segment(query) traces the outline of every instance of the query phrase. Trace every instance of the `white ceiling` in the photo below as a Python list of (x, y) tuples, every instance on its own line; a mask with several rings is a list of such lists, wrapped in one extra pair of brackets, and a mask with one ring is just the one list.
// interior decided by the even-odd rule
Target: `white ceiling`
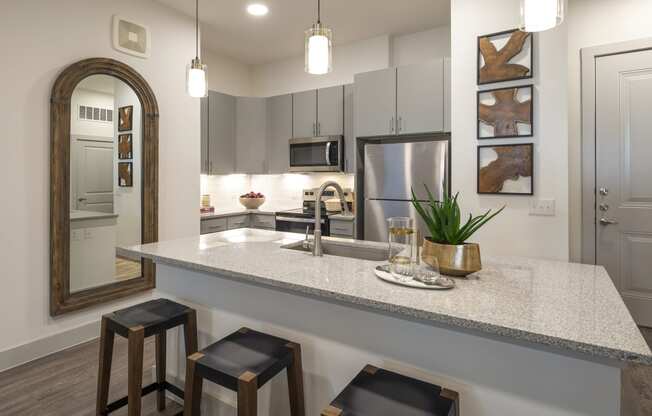
[[(244, 63), (258, 64), (298, 55), (303, 52), (303, 33), (316, 19), (317, 0), (199, 0), (203, 48), (224, 54)], [(449, 24), (450, 20), (450, 0), (322, 0), (322, 22), (334, 30), (334, 44), (344, 44), (385, 34), (395, 35), (409, 33)], [(194, 17), (195, 0), (154, 0)], [(261, 17), (250, 16), (246, 11), (246, 6), (253, 2), (265, 3), (269, 8), (268, 15)]]

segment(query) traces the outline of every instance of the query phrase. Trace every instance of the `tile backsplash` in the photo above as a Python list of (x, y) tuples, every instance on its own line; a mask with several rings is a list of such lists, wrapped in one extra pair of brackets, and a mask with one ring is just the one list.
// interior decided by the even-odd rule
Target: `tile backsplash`
[(354, 189), (354, 175), (347, 174), (319, 173), (312, 173), (308, 174), (251, 175), (242, 174), (201, 176), (201, 194), (211, 194), (211, 203), (218, 212), (243, 209), (238, 200), (239, 196), (250, 191), (259, 192), (265, 195), (267, 201), (260, 209), (272, 211), (297, 208), (302, 204), (302, 189), (319, 187), (323, 182), (330, 180), (336, 181), (344, 188)]

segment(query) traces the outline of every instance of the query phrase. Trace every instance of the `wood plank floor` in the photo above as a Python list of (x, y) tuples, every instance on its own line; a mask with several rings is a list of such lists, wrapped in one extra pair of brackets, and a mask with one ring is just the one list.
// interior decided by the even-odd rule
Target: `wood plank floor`
[[(0, 374), (0, 416), (87, 416), (95, 414), (95, 401), (99, 346), (97, 340), (63, 351), (4, 372)], [(110, 402), (127, 395), (127, 344), (124, 338), (116, 336), (111, 377)], [(156, 409), (156, 394), (152, 393), (143, 398), (142, 416), (165, 415), (174, 415), (182, 408), (176, 403), (169, 401), (166, 411), (159, 413)], [(144, 385), (153, 382), (151, 369), (154, 364), (154, 338), (150, 337), (145, 341), (144, 370), (143, 381)], [(127, 415), (127, 407), (110, 414), (113, 415)]]
[[(97, 341), (93, 341), (46, 357), (7, 371), (0, 374), (0, 416), (81, 416), (94, 415), (99, 346)], [(622, 396), (622, 416), (652, 416), (652, 367), (632, 366), (623, 371)], [(111, 380), (110, 401), (126, 395), (127, 343), (122, 337), (116, 336)], [(164, 415), (174, 415), (182, 409), (178, 404), (168, 401), (168, 407), (164, 413), (156, 412), (155, 394), (150, 394), (143, 399), (143, 416)], [(145, 343), (144, 368), (144, 384), (150, 384), (152, 379), (151, 369), (154, 364), (154, 347), (153, 338), (148, 338)], [(649, 344), (652, 345), (652, 329), (643, 329), (642, 331)], [(111, 414), (118, 416), (127, 414), (126, 407)]]

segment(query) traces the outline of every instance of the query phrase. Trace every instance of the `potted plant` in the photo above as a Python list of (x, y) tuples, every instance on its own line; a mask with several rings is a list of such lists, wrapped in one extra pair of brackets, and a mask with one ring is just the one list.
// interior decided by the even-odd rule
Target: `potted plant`
[(467, 222), (463, 224), (458, 201), (458, 193), (453, 197), (446, 195), (441, 202), (435, 200), (430, 190), (426, 187), (429, 201), (423, 205), (417, 198), (413, 189), (412, 192), (412, 203), (418, 213), (427, 225), (430, 236), (424, 239), (422, 251), (422, 260), (433, 267), (438, 267), (442, 274), (462, 277), (480, 270), (482, 267), (479, 244), (467, 243), (468, 239), (479, 229), (503, 210), (504, 206), (494, 213), (489, 210), (484, 215), (474, 216), (470, 213)]

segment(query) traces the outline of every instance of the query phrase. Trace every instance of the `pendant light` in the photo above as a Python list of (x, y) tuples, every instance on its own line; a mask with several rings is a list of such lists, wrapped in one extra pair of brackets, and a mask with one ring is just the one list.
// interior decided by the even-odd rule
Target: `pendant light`
[(526, 32), (539, 32), (551, 29), (562, 24), (564, 17), (564, 0), (521, 0), (521, 29)]
[(317, 17), (317, 22), (305, 32), (305, 70), (307, 73), (319, 75), (328, 73), (332, 71), (332, 30), (321, 24), (320, 15), (320, 0), (318, 0)]
[(196, 0), (196, 56), (187, 67), (187, 76), (186, 80), (187, 84), (187, 93), (192, 97), (197, 98), (206, 97), (208, 92), (206, 76), (206, 65), (202, 64), (199, 51), (199, 31), (198, 6), (199, 0)]

